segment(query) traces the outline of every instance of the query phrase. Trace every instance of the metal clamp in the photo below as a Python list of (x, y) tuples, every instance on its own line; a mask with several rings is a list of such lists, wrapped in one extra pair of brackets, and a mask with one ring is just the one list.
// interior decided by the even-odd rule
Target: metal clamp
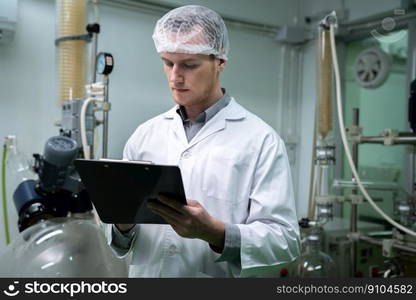
[(352, 241), (359, 241), (360, 239), (361, 233), (359, 232), (349, 232), (347, 235), (348, 238)]
[(355, 125), (350, 125), (352, 126), (348, 128), (348, 134), (353, 137), (355, 136), (359, 136), (361, 135), (363, 130), (362, 127)]
[(94, 108), (95, 113), (96, 112), (101, 111), (110, 111), (111, 109), (111, 104), (110, 102), (106, 102), (100, 101), (101, 102), (97, 102), (101, 104), (101, 106), (97, 107)]
[(102, 102), (102, 107), (101, 107), (103, 111), (110, 111), (111, 109), (111, 103), (109, 102)]
[(316, 146), (316, 161), (320, 163), (321, 164), (325, 164), (334, 163), (335, 161), (335, 146), (332, 146), (327, 145), (323, 146)]
[(395, 129), (385, 129), (382, 134), (385, 138), (384, 141), (384, 145), (393, 145), (395, 142), (395, 137), (396, 139), (399, 135), (399, 131)]
[(326, 30), (330, 30), (329, 29), (331, 25), (335, 25), (336, 28), (338, 25), (338, 23), (336, 11), (332, 11), (331, 13), (326, 16), (319, 22), (319, 26)]
[(347, 196), (346, 195), (346, 200), (350, 201), (352, 205), (353, 204), (362, 204), (364, 201), (364, 197), (362, 195), (358, 195), (352, 194)]
[(346, 197), (342, 196), (334, 196), (334, 199), (336, 203), (342, 203), (346, 201), (347, 200)]
[(382, 253), (384, 257), (386, 257), (390, 258), (395, 256), (394, 250), (393, 248), (394, 240), (392, 239), (383, 239), (382, 242)]
[(60, 43), (64, 41), (77, 40), (85, 40), (86, 42), (90, 42), (92, 37), (92, 35), (90, 34), (81, 34), (83, 35), (78, 35), (68, 36), (62, 37), (55, 39), (55, 44), (56, 46)]

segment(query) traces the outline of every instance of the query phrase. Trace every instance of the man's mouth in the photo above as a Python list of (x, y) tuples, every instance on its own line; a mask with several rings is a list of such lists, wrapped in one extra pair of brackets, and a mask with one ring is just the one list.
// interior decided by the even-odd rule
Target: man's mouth
[(189, 91), (189, 89), (182, 89), (176, 88), (172, 88), (174, 92), (175, 91), (181, 93), (183, 93)]

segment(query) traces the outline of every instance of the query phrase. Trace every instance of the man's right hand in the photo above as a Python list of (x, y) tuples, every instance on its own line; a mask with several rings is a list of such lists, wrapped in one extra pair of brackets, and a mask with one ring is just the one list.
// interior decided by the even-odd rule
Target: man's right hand
[(115, 224), (115, 225), (117, 228), (121, 233), (125, 233), (127, 232), (135, 226), (137, 224)]

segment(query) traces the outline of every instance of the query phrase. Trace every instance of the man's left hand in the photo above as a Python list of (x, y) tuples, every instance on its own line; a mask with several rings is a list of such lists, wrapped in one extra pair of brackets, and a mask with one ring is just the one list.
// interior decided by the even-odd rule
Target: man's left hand
[(151, 210), (165, 219), (172, 227), (178, 235), (187, 238), (196, 238), (204, 240), (210, 244), (222, 248), (224, 247), (225, 231), (225, 227), (223, 222), (210, 216), (204, 207), (197, 201), (188, 199), (186, 205), (181, 203), (174, 199), (171, 199), (162, 195), (159, 195), (158, 200), (162, 203), (152, 202), (148, 206)]

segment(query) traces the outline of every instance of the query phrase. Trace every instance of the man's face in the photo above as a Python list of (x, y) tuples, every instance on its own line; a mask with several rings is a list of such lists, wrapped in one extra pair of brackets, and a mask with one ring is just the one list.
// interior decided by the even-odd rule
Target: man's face
[(219, 59), (214, 59), (207, 55), (199, 54), (189, 54), (162, 52), (161, 55), (164, 65), (164, 70), (168, 80), (172, 95), (176, 103), (180, 105), (187, 106), (202, 104), (206, 101), (211, 101), (210, 97), (215, 93), (215, 89), (218, 88), (219, 80), (219, 72), (224, 68), (224, 62), (221, 63)]

